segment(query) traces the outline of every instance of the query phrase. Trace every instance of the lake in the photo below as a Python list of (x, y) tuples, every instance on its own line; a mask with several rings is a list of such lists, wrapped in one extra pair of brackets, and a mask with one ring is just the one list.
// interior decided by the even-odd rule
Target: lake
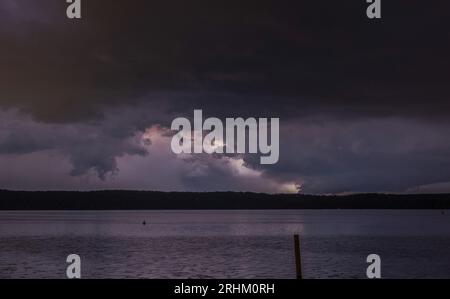
[(82, 278), (275, 278), (284, 279), (295, 278), (294, 247), (293, 234), (300, 234), (303, 272), (304, 278), (366, 278), (366, 257), (370, 254), (378, 254), (381, 258), (381, 272), (383, 278), (450, 278), (450, 211), (421, 210), (266, 210), (262, 211), (16, 211), (0, 211), (0, 278), (65, 278), (68, 254), (77, 254), (81, 257)]

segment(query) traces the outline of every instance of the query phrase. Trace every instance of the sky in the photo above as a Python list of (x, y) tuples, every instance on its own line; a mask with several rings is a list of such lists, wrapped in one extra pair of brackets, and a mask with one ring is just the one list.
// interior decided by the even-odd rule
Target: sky
[[(96, 0), (82, 1), (82, 20), (71, 20), (66, 17), (66, 2), (58, 0), (1, 0), (0, 5), (0, 189), (23, 190), (87, 190), (110, 189), (177, 191), (245, 191), (277, 193), (340, 194), (362, 192), (427, 193), (450, 192), (450, 30), (449, 1), (382, 1), (382, 19), (372, 21), (366, 17), (366, 0), (332, 1), (254, 1), (180, 1), (118, 1)], [(280, 119), (280, 160), (275, 165), (260, 165), (259, 156), (252, 154), (230, 155), (176, 155), (171, 150), (171, 121), (177, 117), (192, 118), (194, 109), (202, 109), (205, 117), (263, 117)]]

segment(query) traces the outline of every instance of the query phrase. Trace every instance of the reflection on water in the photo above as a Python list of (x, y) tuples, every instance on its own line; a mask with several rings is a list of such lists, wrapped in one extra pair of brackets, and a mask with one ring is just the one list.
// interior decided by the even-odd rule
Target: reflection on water
[(0, 278), (65, 278), (66, 260), (67, 254), (76, 253), (82, 257), (82, 277), (87, 278), (295, 278), (292, 234), (300, 233), (302, 237), (302, 257), (304, 276), (308, 278), (364, 278), (367, 265), (364, 260), (371, 253), (379, 254), (382, 259), (382, 275), (386, 278), (450, 278), (450, 213), (442, 214), (438, 211), (134, 211), (40, 212), (0, 212)]

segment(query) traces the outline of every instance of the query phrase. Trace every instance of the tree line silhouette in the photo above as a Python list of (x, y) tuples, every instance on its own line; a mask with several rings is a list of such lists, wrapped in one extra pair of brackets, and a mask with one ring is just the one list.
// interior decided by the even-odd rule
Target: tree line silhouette
[(94, 191), (88, 192), (66, 191), (43, 191), (37, 192), (0, 190), (0, 210), (122, 210), (185, 209), (189, 210), (222, 209), (350, 209), (450, 209), (450, 194), (358, 194), (341, 196), (321, 195), (284, 194), (266, 194), (242, 192), (207, 192), (203, 193), (187, 192), (123, 191)]

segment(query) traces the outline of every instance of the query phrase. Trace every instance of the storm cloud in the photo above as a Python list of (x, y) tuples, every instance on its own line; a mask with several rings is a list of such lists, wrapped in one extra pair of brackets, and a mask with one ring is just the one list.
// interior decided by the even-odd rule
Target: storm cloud
[[(202, 191), (225, 190), (276, 192), (295, 191), (297, 186), (307, 193), (380, 192), (406, 192), (438, 186), (441, 191), (450, 180), (449, 114), (450, 38), (448, 13), (450, 6), (446, 1), (404, 3), (394, 0), (384, 2), (382, 20), (368, 20), (365, 14), (366, 2), (357, 0), (339, 1), (211, 1), (117, 1), (95, 0), (83, 1), (83, 19), (67, 20), (65, 0), (5, 0), (0, 3), (0, 147), (1, 175), (0, 188), (53, 189), (124, 188)], [(194, 109), (202, 109), (207, 117), (279, 117), (281, 126), (280, 163), (264, 167), (257, 163), (258, 157), (247, 155), (230, 157), (212, 156), (172, 157), (169, 147), (155, 146), (153, 139), (166, 140), (170, 134), (167, 129), (175, 116), (191, 117)], [(52, 174), (46, 180), (38, 175), (45, 161), (52, 161), (62, 167), (54, 173), (67, 173), (52, 185)], [(27, 159), (35, 157), (36, 165), (29, 161), (26, 176), (20, 158)], [(99, 177), (91, 184), (79, 180), (93, 175)], [(157, 176), (164, 170), (168, 174), (162, 179)], [(150, 128), (159, 128), (150, 135), (146, 134)], [(7, 173), (17, 173), (13, 181)]]

